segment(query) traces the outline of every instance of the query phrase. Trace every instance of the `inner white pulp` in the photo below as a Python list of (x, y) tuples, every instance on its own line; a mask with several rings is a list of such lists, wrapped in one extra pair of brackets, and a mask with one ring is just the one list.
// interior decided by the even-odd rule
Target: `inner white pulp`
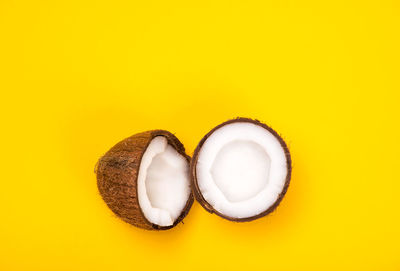
[(171, 146), (168, 143), (167, 139), (163, 136), (157, 136), (151, 141), (144, 154), (141, 161), (138, 177), (138, 196), (140, 207), (147, 220), (154, 224), (161, 226), (168, 226), (173, 225), (174, 221), (179, 217), (185, 206), (190, 195), (189, 166), (188, 161)]
[(197, 180), (200, 191), (205, 200), (220, 213), (233, 218), (245, 218), (257, 215), (271, 207), (278, 198), (284, 187), (287, 174), (287, 164), (285, 152), (277, 138), (267, 130), (255, 124), (244, 122), (238, 122), (223, 126), (212, 133), (203, 145), (200, 151), (196, 167)]

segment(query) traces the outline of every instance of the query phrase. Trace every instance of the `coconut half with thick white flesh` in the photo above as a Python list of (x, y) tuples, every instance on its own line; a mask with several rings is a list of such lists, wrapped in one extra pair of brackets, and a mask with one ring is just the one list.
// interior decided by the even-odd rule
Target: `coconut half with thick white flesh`
[(123, 220), (135, 226), (150, 230), (160, 230), (172, 228), (180, 222), (187, 214), (193, 202), (193, 197), (190, 187), (189, 167), (190, 157), (186, 154), (182, 143), (170, 132), (162, 130), (153, 130), (134, 135), (120, 142), (113, 147), (99, 160), (96, 170), (98, 188), (103, 199), (112, 211)]
[(286, 144), (280, 136), (272, 129), (259, 121), (245, 118), (239, 118), (225, 122), (211, 130), (201, 141), (196, 149), (191, 162), (191, 176), (192, 188), (199, 203), (207, 210), (229, 220), (240, 222), (253, 220), (266, 215), (271, 212), (277, 207), (287, 191), (291, 175), (291, 157)]

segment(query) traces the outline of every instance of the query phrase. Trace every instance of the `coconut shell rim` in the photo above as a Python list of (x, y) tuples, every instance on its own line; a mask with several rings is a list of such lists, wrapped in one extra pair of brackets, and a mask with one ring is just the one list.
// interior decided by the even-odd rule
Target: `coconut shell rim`
[[(286, 143), (280, 135), (274, 130), (272, 128), (256, 119), (246, 118), (242, 117), (238, 117), (224, 122), (218, 125), (208, 132), (201, 140), (197, 146), (192, 157), (190, 165), (190, 175), (191, 185), (194, 195), (196, 199), (205, 210), (212, 214), (214, 213), (219, 216), (230, 221), (237, 222), (248, 222), (265, 216), (273, 212), (278, 206), (280, 204), (286, 193), (290, 184), (292, 168), (292, 162), (290, 153)], [(242, 218), (236, 218), (228, 216), (214, 209), (213, 206), (206, 201), (200, 191), (197, 181), (197, 169), (196, 169), (198, 157), (199, 154), (203, 145), (206, 141), (215, 131), (224, 126), (230, 124), (238, 122), (245, 122), (254, 124), (260, 126), (268, 131), (277, 138), (283, 149), (286, 157), (287, 163), (287, 168), (288, 172), (286, 177), (284, 186), (276, 201), (267, 209), (259, 214), (254, 216)]]
[[(180, 154), (185, 157), (188, 162), (189, 166), (189, 173), (190, 170), (191, 157), (185, 152), (185, 148), (182, 142), (172, 133), (166, 130), (157, 129), (159, 130), (151, 130), (151, 136), (149, 141), (145, 149), (146, 151), (147, 149), (153, 139), (158, 136), (164, 136), (167, 140), (168, 144), (172, 145), (176, 151)], [(177, 225), (186, 217), (190, 210), (194, 201), (193, 191), (190, 191), (189, 198), (188, 198), (184, 207), (181, 213), (171, 226), (160, 226), (151, 222), (147, 220), (141, 208), (138, 208), (146, 221), (151, 224), (152, 228), (156, 230), (167, 230), (173, 228)], [(140, 163), (145, 152), (144, 150), (140, 158)], [(138, 191), (136, 188), (137, 199), (138, 201)], [(190, 181), (190, 172), (189, 174), (189, 183)], [(137, 186), (137, 178), (135, 182)], [(140, 207), (140, 204), (137, 205)]]

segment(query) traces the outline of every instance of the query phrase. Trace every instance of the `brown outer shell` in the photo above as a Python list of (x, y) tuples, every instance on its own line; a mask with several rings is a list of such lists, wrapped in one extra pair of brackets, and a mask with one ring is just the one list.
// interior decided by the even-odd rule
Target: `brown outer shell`
[(193, 194), (191, 193), (187, 202), (181, 214), (171, 226), (160, 226), (152, 223), (146, 219), (140, 207), (138, 199), (137, 182), (140, 164), (144, 153), (153, 138), (157, 136), (165, 136), (168, 142), (173, 147), (190, 162), (190, 158), (185, 152), (184, 145), (171, 133), (164, 130), (153, 130), (136, 134), (118, 143), (107, 152), (104, 156), (100, 158), (96, 167), (97, 183), (99, 191), (103, 199), (111, 210), (119, 217), (126, 222), (138, 227), (149, 230), (164, 230), (172, 228), (182, 221), (189, 211), (193, 202)]
[[(192, 189), (194, 193), (196, 199), (208, 212), (217, 214), (219, 216), (228, 220), (236, 222), (244, 222), (251, 221), (264, 216), (270, 213), (275, 210), (280, 203), (286, 193), (290, 182), (292, 169), (291, 162), (291, 158), (289, 150), (284, 140), (280, 137), (278, 133), (268, 126), (260, 121), (247, 118), (237, 118), (235, 119), (229, 120), (217, 126), (204, 136), (197, 146), (193, 155), (192, 160), (190, 167), (191, 183)], [(284, 187), (282, 191), (277, 199), (271, 207), (259, 214), (255, 216), (244, 218), (236, 218), (230, 217), (221, 213), (216, 210), (204, 199), (198, 186), (197, 179), (197, 175), (196, 168), (198, 157), (202, 147), (205, 142), (211, 135), (214, 132), (218, 129), (228, 124), (236, 123), (239, 122), (246, 122), (255, 124), (265, 129), (271, 133), (277, 138), (281, 145), (284, 150), (287, 161), (287, 169), (288, 171)]]

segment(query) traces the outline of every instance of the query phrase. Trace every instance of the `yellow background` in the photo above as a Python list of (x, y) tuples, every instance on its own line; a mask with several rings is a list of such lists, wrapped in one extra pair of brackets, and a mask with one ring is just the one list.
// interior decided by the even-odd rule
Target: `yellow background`
[[(1, 0), (0, 5), (0, 77), (1, 105), (0, 270), (355, 270), (400, 270), (400, 139), (399, 117), (400, 10), (399, 1), (334, 0), (235, 1), (19, 1)], [(196, 202), (184, 223), (167, 232), (150, 232), (137, 229), (117, 219), (99, 197), (93, 170), (98, 158), (118, 141), (137, 132), (158, 128), (170, 130), (176, 134), (191, 154), (203, 135), (218, 123), (237, 116), (257, 118), (270, 125), (283, 135), (290, 147), (294, 166), (291, 187), (277, 211), (268, 217), (249, 223), (235, 224), (208, 213)]]

